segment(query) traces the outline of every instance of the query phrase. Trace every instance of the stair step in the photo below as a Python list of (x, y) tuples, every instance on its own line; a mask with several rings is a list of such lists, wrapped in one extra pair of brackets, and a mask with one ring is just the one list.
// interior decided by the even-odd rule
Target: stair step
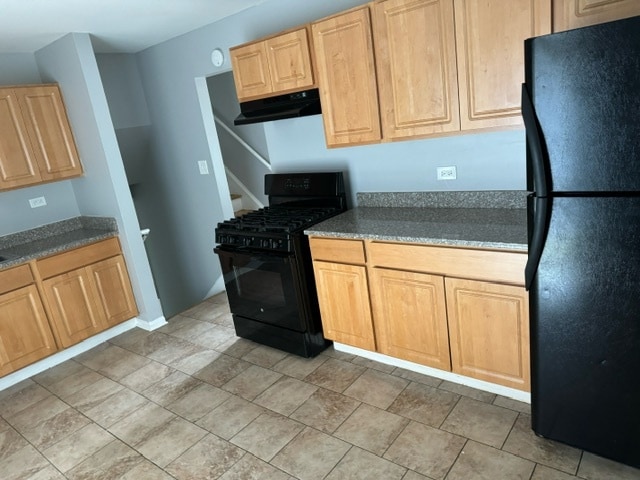
[(231, 199), (234, 213), (240, 210), (242, 210), (243, 206), (242, 201), (242, 195), (236, 194), (231, 194)]

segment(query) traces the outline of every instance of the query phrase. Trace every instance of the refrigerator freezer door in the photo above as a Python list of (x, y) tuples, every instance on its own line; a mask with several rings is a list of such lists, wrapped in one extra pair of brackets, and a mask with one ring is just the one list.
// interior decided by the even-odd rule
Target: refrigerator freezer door
[(544, 437), (561, 441), (640, 468), (640, 294), (640, 197), (613, 197), (552, 197), (545, 244), (531, 288), (532, 422), (534, 431)]
[[(640, 69), (640, 16), (628, 19), (530, 39), (525, 42), (525, 80), (541, 130), (544, 144), (548, 153), (549, 189), (554, 192), (621, 192), (640, 191)], [(531, 164), (527, 170), (532, 173)]]

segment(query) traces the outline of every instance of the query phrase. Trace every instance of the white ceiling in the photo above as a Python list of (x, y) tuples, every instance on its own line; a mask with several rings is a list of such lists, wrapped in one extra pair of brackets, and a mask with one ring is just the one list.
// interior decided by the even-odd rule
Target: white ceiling
[(0, 0), (0, 53), (13, 53), (34, 52), (70, 32), (88, 33), (92, 35), (94, 48), (97, 53), (135, 53), (149, 47), (234, 14), (266, 0)]

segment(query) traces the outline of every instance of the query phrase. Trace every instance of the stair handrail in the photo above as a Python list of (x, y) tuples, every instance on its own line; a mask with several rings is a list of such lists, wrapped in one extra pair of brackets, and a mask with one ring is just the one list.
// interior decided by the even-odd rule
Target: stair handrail
[(259, 161), (267, 168), (271, 171), (272, 169), (271, 164), (258, 152), (250, 145), (233, 131), (232, 129), (216, 116), (214, 114), (214, 119), (216, 123), (222, 127), (228, 133)]

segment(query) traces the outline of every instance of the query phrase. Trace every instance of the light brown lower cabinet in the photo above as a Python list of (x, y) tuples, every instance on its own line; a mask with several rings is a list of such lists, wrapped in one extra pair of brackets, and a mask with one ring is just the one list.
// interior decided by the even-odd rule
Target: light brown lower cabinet
[(47, 258), (36, 262), (43, 278), (43, 291), (48, 305), (52, 329), (57, 340), (62, 347), (68, 347), (137, 315), (137, 310), (125, 264), (116, 237)]
[[(310, 242), (324, 332), (326, 337), (335, 341), (428, 366), (525, 391), (530, 391), (528, 298), (520, 279), (526, 262), (526, 252), (490, 251), (449, 247), (312, 237)], [(474, 279), (456, 278), (465, 273)]]
[(25, 264), (0, 272), (0, 377), (10, 373), (56, 352), (57, 348), (37, 289), (29, 265)]

